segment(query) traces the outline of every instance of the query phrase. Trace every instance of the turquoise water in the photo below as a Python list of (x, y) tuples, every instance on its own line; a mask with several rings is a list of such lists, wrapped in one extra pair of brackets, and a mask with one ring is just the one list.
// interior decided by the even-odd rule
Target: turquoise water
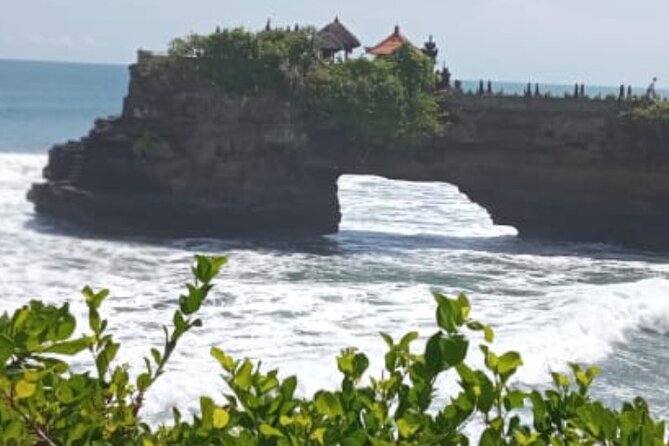
[(0, 60), (0, 151), (44, 152), (55, 142), (83, 136), (89, 130), (93, 118), (120, 112), (123, 97), (127, 88), (128, 75), (126, 67), (110, 65), (86, 65), (67, 63), (21, 62)]
[[(54, 301), (69, 300), (80, 315), (86, 313), (77, 292), (85, 283), (113, 290), (106, 309), (112, 327), (124, 344), (120, 358), (136, 367), (150, 346), (160, 342), (159, 322), (168, 320), (193, 253), (227, 253), (232, 261), (221, 277), (218, 288), (203, 310), (204, 327), (187, 337), (167, 373), (149, 395), (147, 413), (160, 420), (173, 404), (192, 409), (202, 393), (215, 393), (221, 388), (218, 370), (207, 352), (215, 344), (238, 356), (262, 359), (265, 365), (304, 376), (300, 391), (307, 394), (320, 387), (335, 387), (339, 381), (334, 358), (341, 348), (356, 345), (371, 355), (374, 370), (380, 369), (384, 346), (377, 333), (382, 330), (396, 335), (416, 329), (425, 337), (434, 331), (432, 289), (470, 294), (476, 316), (493, 324), (498, 333), (499, 349), (514, 348), (524, 354), (525, 364), (516, 385), (549, 385), (549, 370), (564, 370), (568, 362), (597, 362), (605, 371), (594, 391), (613, 405), (638, 393), (650, 399), (658, 414), (669, 417), (669, 278), (669, 256), (600, 245), (528, 242), (518, 239), (513, 228), (493, 225), (487, 213), (449, 184), (392, 181), (378, 177), (346, 176), (339, 181), (343, 218), (340, 234), (306, 239), (223, 240), (179, 239), (167, 241), (137, 238), (104, 239), (36, 214), (24, 196), (31, 183), (39, 179), (49, 145), (86, 134), (96, 117), (119, 113), (127, 85), (126, 67), (0, 61), (0, 290), (0, 311), (12, 310), (35, 296)], [(439, 391), (443, 398), (453, 389), (448, 379)]]

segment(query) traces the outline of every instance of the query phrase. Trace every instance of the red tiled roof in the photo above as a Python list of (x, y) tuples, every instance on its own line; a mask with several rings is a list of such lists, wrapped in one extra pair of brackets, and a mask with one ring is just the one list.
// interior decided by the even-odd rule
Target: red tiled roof
[(393, 34), (379, 43), (375, 46), (366, 48), (367, 53), (377, 56), (389, 55), (405, 44), (408, 44), (413, 46), (409, 40), (404, 36), (400, 32), (399, 26), (396, 26)]

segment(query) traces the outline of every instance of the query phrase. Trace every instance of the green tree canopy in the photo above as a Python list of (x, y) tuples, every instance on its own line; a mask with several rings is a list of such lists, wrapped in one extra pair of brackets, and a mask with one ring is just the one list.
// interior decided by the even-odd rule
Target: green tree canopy
[(309, 98), (317, 104), (318, 108), (331, 115), (347, 129), (358, 135), (379, 139), (400, 141), (438, 133), (441, 127), (439, 119), (439, 103), (435, 91), (436, 79), (431, 60), (406, 44), (392, 55), (371, 60), (363, 58), (331, 64), (323, 64), (313, 71), (307, 83), (309, 90)]
[(270, 91), (279, 92), (290, 91), (324, 114), (334, 119), (353, 135), (389, 141), (402, 141), (437, 134), (441, 128), (438, 99), (435, 93), (436, 79), (433, 61), (409, 45), (403, 46), (392, 55), (371, 60), (362, 58), (332, 62), (321, 60), (314, 46), (314, 27), (292, 30), (267, 30), (255, 33), (240, 28), (220, 30), (208, 36), (194, 35), (172, 41), (169, 52), (171, 57), (192, 59), (202, 73), (210, 78), (223, 90), (235, 94), (253, 94)]

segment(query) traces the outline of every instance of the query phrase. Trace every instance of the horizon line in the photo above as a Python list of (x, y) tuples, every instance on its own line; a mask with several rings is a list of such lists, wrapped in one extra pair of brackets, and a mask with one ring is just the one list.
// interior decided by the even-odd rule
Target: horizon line
[[(125, 63), (119, 62), (107, 62), (85, 61), (54, 59), (40, 59), (9, 57), (4, 57), (0, 56), (0, 62), (34, 63), (37, 64), (54, 64), (75, 65), (94, 66), (117, 67), (124, 67), (126, 68), (136, 62)], [(482, 79), (485, 83), (489, 80), (495, 83), (500, 83), (526, 85), (529, 81), (533, 86), (537, 83), (540, 85), (549, 86), (572, 87), (577, 82), (543, 82), (534, 80), (530, 81), (526, 80), (510, 80), (481, 78), (461, 78), (460, 80), (464, 82), (478, 82)], [(596, 84), (586, 84), (584, 86), (592, 88), (618, 88), (621, 84), (616, 85)], [(638, 89), (647, 87), (641, 85), (625, 84), (625, 86), (630, 85), (634, 88)], [(658, 90), (669, 91), (669, 87), (665, 88), (659, 87)], [(579, 85), (584, 82), (578, 82)]]

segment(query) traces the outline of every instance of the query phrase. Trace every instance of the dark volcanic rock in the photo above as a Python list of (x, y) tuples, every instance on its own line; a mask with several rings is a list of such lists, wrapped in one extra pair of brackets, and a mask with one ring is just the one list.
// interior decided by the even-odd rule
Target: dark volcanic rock
[(301, 234), (322, 234), (336, 232), (340, 219), (336, 182), (340, 174), (372, 174), (413, 181), (445, 181), (456, 185), (473, 200), (487, 209), (496, 223), (516, 226), (521, 236), (583, 241), (610, 242), (646, 248), (669, 249), (669, 206), (669, 133), (662, 125), (635, 123), (625, 116), (626, 105), (613, 101), (460, 95), (447, 98), (445, 112), (452, 120), (445, 135), (411, 148), (391, 148), (375, 143), (353, 140), (330, 124), (313, 120), (299, 103), (280, 94), (243, 97), (226, 95), (183, 65), (157, 76), (150, 68), (152, 58), (144, 56), (131, 69), (131, 82), (122, 117), (97, 120), (91, 133), (80, 141), (54, 146), (44, 173), (47, 183), (34, 185), (28, 196), (38, 210), (106, 232), (179, 236), (219, 236), (281, 232)]

